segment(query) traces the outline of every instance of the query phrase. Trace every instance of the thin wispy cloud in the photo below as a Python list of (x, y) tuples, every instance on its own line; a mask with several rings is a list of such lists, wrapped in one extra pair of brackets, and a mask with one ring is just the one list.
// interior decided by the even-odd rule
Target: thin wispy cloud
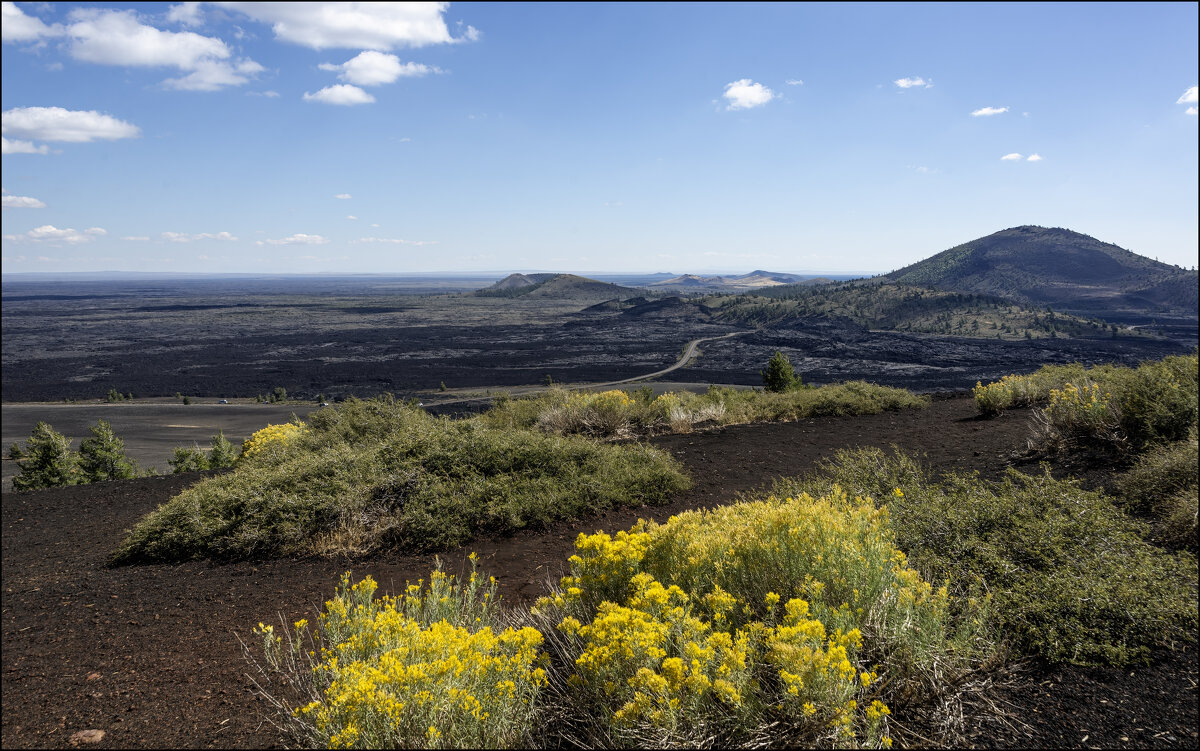
[(334, 198), (342, 200), (347, 200), (352, 199), (352, 195), (348, 193), (341, 193), (336, 195), (335, 193)]
[(194, 234), (174, 232), (162, 232), (160, 235), (163, 239), (171, 242), (182, 243), (193, 242), (201, 240), (236, 241), (237, 237), (228, 232), (223, 231), (216, 233), (200, 233)]
[(976, 110), (969, 113), (973, 117), (983, 117), (992, 116), (1005, 113), (1009, 111), (1009, 107), (1008, 106), (997, 108), (988, 106)]
[(1185, 110), (1185, 114), (1194, 116), (1198, 114), (1196, 105), (1200, 97), (1197, 86), (1192, 86), (1184, 92), (1176, 102), (1178, 104), (1187, 104), (1191, 105)]
[(892, 82), (901, 89), (920, 88), (929, 88), (934, 85), (931, 79), (925, 79), (916, 75), (915, 77), (905, 77)]
[(1005, 155), (1001, 157), (1001, 160), (1010, 161), (1017, 161), (1023, 159), (1023, 154), (1013, 152)]
[(1027, 157), (1026, 161), (1036, 162), (1041, 161), (1044, 159), (1041, 155), (1035, 153)]
[(279, 245), (283, 246), (290, 245), (321, 245), (329, 243), (329, 239), (320, 235), (297, 233), (287, 237), (278, 239), (268, 239), (264, 241), (256, 241), (256, 245)]
[(391, 238), (369, 237), (363, 237), (350, 242), (355, 243), (364, 243), (369, 244), (373, 243), (420, 246), (440, 244), (438, 241), (411, 240)]
[(58, 228), (52, 225), (44, 225), (24, 233), (16, 235), (4, 235), (3, 239), (10, 242), (21, 243), (40, 243), (50, 245), (78, 245), (94, 241), (97, 238), (108, 234), (103, 228), (95, 227), (81, 231), (71, 228)]
[(793, 86), (803, 85), (804, 81), (800, 79), (789, 79), (785, 81), (786, 85)]
[(762, 84), (754, 82), (750, 79), (741, 79), (727, 84), (723, 96), (729, 103), (725, 109), (730, 110), (738, 110), (754, 108), (764, 105), (777, 97), (776, 93)]

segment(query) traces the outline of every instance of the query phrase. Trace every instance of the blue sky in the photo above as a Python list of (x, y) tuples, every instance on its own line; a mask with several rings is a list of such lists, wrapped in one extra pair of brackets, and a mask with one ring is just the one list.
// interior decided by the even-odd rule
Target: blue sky
[(885, 272), (994, 231), (1024, 223), (1067, 227), (1189, 269), (1197, 263), (1197, 4), (754, 4), (4, 3), (3, 8), (3, 272), (104, 270), (246, 272), (720, 271)]

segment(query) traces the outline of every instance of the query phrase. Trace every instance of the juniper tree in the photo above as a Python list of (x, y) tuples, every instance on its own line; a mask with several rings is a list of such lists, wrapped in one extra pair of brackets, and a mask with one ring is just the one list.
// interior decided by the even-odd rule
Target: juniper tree
[(219, 469), (233, 466), (237, 458), (237, 452), (232, 443), (223, 436), (223, 430), (211, 438), (211, 450), (207, 459), (209, 468), (214, 469)]
[(123, 441), (115, 435), (109, 423), (101, 419), (96, 425), (90, 428), (91, 437), (83, 440), (80, 447), (79, 462), (82, 473), (82, 482), (86, 483), (135, 477), (138, 473), (134, 464), (126, 455)]

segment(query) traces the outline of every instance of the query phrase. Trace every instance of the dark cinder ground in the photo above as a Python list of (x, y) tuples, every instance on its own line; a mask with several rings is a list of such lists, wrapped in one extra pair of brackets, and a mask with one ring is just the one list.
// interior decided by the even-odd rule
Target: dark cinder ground
[[(363, 560), (291, 560), (214, 564), (206, 562), (106, 569), (104, 559), (137, 519), (201, 476), (190, 474), (3, 495), (2, 627), (3, 647), (1, 746), (65, 748), (75, 732), (92, 729), (107, 731), (99, 747), (270, 747), (284, 742), (266, 718), (267, 706), (253, 695), (237, 636), (247, 641), (256, 623), (313, 618), (344, 570), (375, 577), (388, 592), (399, 592), (407, 581), (427, 577), (434, 557), (390, 554)], [(1028, 435), (1028, 411), (1014, 411), (992, 420), (977, 419), (973, 400), (963, 395), (935, 400), (928, 409), (850, 418), (829, 417), (791, 423), (736, 426), (703, 433), (659, 437), (652, 442), (679, 458), (696, 483), (663, 507), (642, 507), (494, 539), (484, 538), (442, 556), (450, 571), (461, 570), (470, 551), (479, 551), (484, 569), (498, 577), (506, 602), (526, 605), (561, 575), (577, 533), (626, 528), (640, 517), (665, 518), (680, 511), (723, 504), (778, 477), (806, 472), (841, 447), (901, 445), (938, 470), (978, 470), (985, 478), (1001, 475)], [(998, 677), (987, 698), (1008, 713), (1008, 722), (997, 722), (977, 706), (967, 708), (966, 731), (973, 744), (984, 747), (1185, 748), (1197, 745), (1197, 655), (1189, 651), (1161, 654), (1153, 665), (1122, 670), (1026, 667)], [(905, 724), (910, 742), (922, 746), (920, 725), (898, 708), (895, 719)]]

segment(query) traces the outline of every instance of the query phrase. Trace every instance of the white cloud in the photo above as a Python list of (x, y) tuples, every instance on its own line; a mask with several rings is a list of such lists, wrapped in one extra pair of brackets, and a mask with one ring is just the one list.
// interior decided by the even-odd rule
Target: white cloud
[(1001, 157), (1001, 160), (1007, 160), (1011, 161), (1020, 160), (1024, 157), (1022, 154), (1013, 152), (1005, 155)]
[(1005, 106), (1005, 107), (996, 108), (988, 106), (971, 112), (970, 115), (974, 117), (989, 116), (1005, 113), (1009, 111), (1009, 107)]
[(138, 137), (141, 131), (134, 125), (95, 111), (74, 111), (56, 107), (24, 107), (5, 111), (0, 118), (0, 132), (6, 135), (44, 141), (89, 142), (96, 140), (113, 140)]
[(183, 2), (169, 7), (167, 14), (167, 20), (174, 23), (179, 23), (189, 26), (194, 26), (202, 24), (204, 20), (200, 2)]
[(347, 200), (351, 199), (353, 195), (346, 193), (341, 193), (334, 196), (336, 199)]
[(203, 233), (193, 234), (174, 232), (162, 232), (160, 237), (171, 242), (183, 243), (201, 240), (237, 241), (237, 237), (228, 232), (223, 231), (216, 233)]
[(12, 2), (3, 2), (0, 6), (0, 36), (3, 42), (21, 42), (32, 41), (61, 34), (61, 28), (57, 25), (47, 25), (38, 18), (27, 15)]
[(747, 109), (764, 105), (777, 96), (773, 91), (759, 83), (755, 83), (750, 79), (742, 79), (727, 84), (723, 95), (729, 102), (726, 110), (734, 110)]
[(1196, 104), (1200, 99), (1200, 94), (1198, 94), (1198, 86), (1192, 86), (1180, 96), (1176, 103), (1179, 104)]
[(318, 66), (322, 70), (339, 72), (339, 79), (360, 86), (373, 86), (392, 83), (401, 77), (418, 77), (442, 71), (436, 67), (412, 62), (402, 63), (397, 56), (376, 51), (368, 50), (341, 64), (324, 63)]
[(797, 79), (789, 79), (784, 82), (790, 86), (802, 85), (804, 84), (803, 80)]
[(356, 86), (344, 84), (339, 84), (326, 87), (314, 93), (305, 93), (302, 98), (306, 101), (316, 101), (328, 104), (348, 106), (375, 102), (375, 98), (364, 90)]
[(13, 208), (31, 208), (36, 209), (45, 208), (46, 204), (40, 200), (33, 197), (9, 195), (6, 191), (0, 200), (4, 209)]
[(895, 80), (893, 83), (901, 89), (906, 89), (918, 87), (929, 88), (933, 86), (932, 80), (927, 80), (919, 77), (907, 77)]
[(263, 91), (248, 91), (244, 93), (249, 96), (260, 96), (270, 98), (277, 98), (281, 96), (279, 92), (272, 90), (267, 90)]
[(480, 33), (470, 26), (460, 38), (452, 38), (442, 16), (449, 3), (297, 2), (223, 2), (217, 4), (245, 15), (259, 22), (271, 24), (277, 39), (319, 50), (329, 48), (378, 50), (388, 50), (398, 47), (414, 47), (477, 40)]
[(95, 237), (107, 234), (102, 228), (91, 228), (81, 232), (71, 228), (60, 229), (50, 225), (44, 225), (19, 235), (4, 235), (3, 239), (12, 242), (23, 242), (44, 243), (52, 245), (76, 245), (91, 242)]
[(1185, 114), (1195, 116), (1198, 112), (1197, 107), (1193, 106), (1189, 106), (1185, 112)]
[(1038, 161), (1042, 161), (1043, 157), (1036, 153), (1035, 153), (1027, 157), (1026, 161), (1036, 162)]
[(357, 216), (353, 215), (348, 215), (347, 214), (346, 219), (351, 220), (357, 220), (358, 218)]
[(231, 62), (232, 52), (222, 40), (190, 32), (164, 31), (140, 22), (132, 10), (103, 10), (91, 8), (80, 8), (72, 11), (67, 33), (72, 39), (69, 49), (73, 57), (82, 61), (107, 65), (153, 67), (173, 67), (189, 72), (186, 76), (164, 80), (164, 85), (179, 89), (209, 91), (245, 83), (254, 75), (265, 70), (256, 61), (245, 59)]
[(368, 237), (363, 237), (351, 242), (356, 243), (376, 243), (391, 244), (412, 245), (419, 246), (439, 244), (439, 241), (419, 241), (390, 238)]
[(0, 154), (6, 155), (17, 154), (47, 154), (49, 151), (49, 146), (43, 145), (38, 146), (29, 141), (17, 140), (10, 140), (0, 136)]
[(288, 237), (277, 239), (270, 239), (263, 241), (257, 241), (256, 244), (261, 245), (265, 244), (274, 245), (318, 245), (330, 243), (329, 239), (319, 235), (312, 235), (300, 233), (296, 233)]
[(124, 236), (119, 239), (126, 241), (130, 241), (143, 242), (151, 240), (148, 236)]

